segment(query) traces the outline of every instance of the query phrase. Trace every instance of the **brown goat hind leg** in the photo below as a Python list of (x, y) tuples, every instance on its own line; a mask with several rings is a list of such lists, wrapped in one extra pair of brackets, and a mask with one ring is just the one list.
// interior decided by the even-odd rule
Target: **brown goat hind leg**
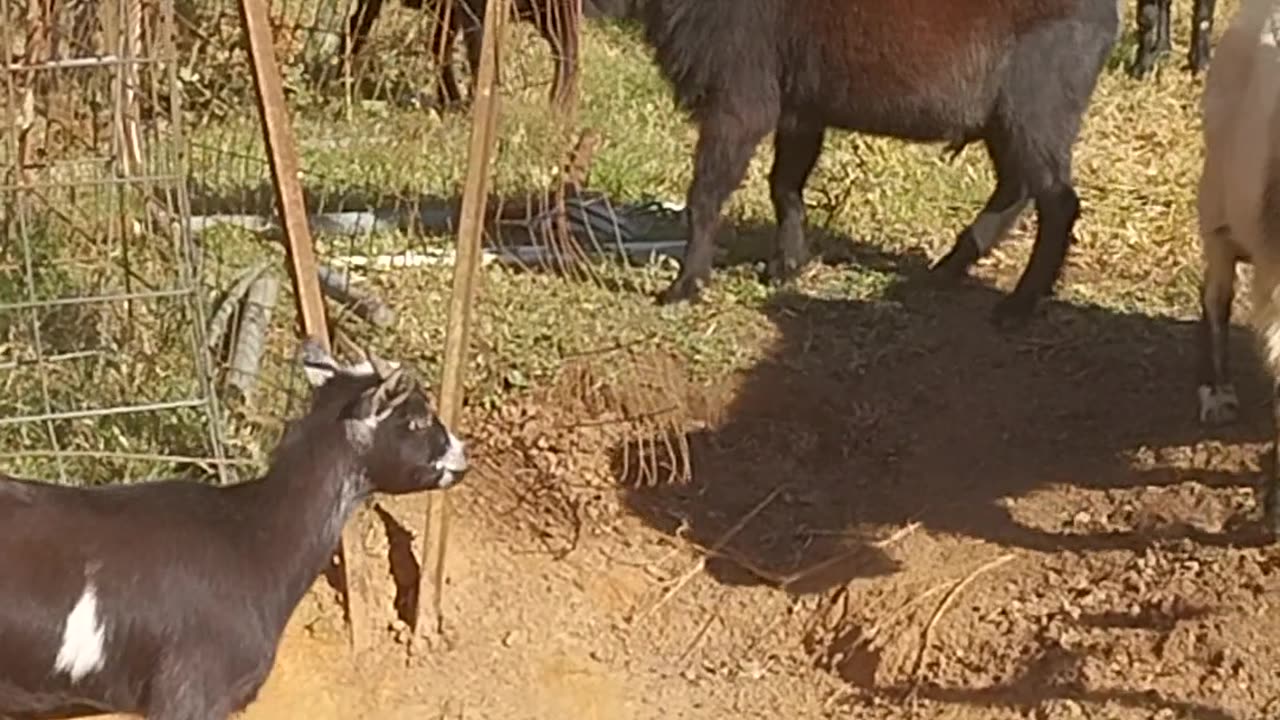
[[(1161, 25), (1167, 22), (1168, 14), (1162, 10), (1162, 0), (1137, 0), (1137, 47), (1134, 60), (1129, 70), (1130, 75), (1136, 78), (1144, 77), (1152, 70), (1162, 52), (1160, 45), (1162, 34)], [(1167, 30), (1162, 33), (1167, 40)]]
[(997, 184), (985, 205), (971, 224), (962, 230), (950, 251), (932, 267), (931, 271), (939, 276), (956, 279), (964, 276), (971, 265), (1002, 240), (1029, 202), (1028, 191), (1015, 165), (1011, 162), (1008, 150), (1000, 143), (987, 143), (988, 153), (996, 172)]
[(778, 127), (775, 136), (775, 156), (770, 175), (770, 191), (777, 224), (775, 257), (769, 263), (768, 278), (779, 283), (785, 283), (795, 278), (808, 262), (809, 256), (804, 233), (805, 207), (803, 201), (803, 189), (822, 149), (825, 131), (821, 128), (795, 128), (784, 122), (785, 127)]
[(709, 278), (712, 267), (716, 234), (720, 224), (723, 205), (740, 184), (756, 148), (774, 122), (774, 118), (757, 110), (738, 113), (728, 110), (710, 113), (701, 120), (695, 153), (694, 176), (688, 192), (687, 206), (690, 235), (679, 276), (656, 297), (659, 304), (664, 305), (698, 299), (702, 286)]
[(1077, 194), (1068, 182), (1059, 182), (1048, 189), (1035, 194), (1038, 228), (1030, 259), (1014, 290), (996, 305), (992, 319), (999, 325), (1009, 326), (1023, 323), (1028, 319), (1040, 299), (1049, 295), (1061, 272), (1071, 240), (1074, 225), (1079, 216), (1080, 203)]
[(1188, 69), (1194, 74), (1201, 72), (1207, 67), (1211, 56), (1211, 37), (1216, 0), (1195, 0), (1193, 12), (1191, 43), (1189, 48)]
[[(1259, 342), (1262, 358), (1272, 383), (1272, 462), (1269, 471), (1264, 472), (1260, 502), (1263, 512), (1263, 524), (1273, 537), (1280, 536), (1280, 304), (1276, 295), (1280, 290), (1280, 266), (1273, 257), (1263, 253), (1253, 254), (1254, 275), (1252, 281), (1252, 323)], [(1263, 243), (1256, 238), (1252, 241), (1240, 239), (1241, 246), (1259, 248)], [(1264, 226), (1268, 224), (1268, 213), (1264, 211)], [(1264, 232), (1263, 237), (1271, 235)]]
[(1162, 55), (1166, 55), (1171, 52), (1172, 48), (1171, 37), (1171, 26), (1172, 0), (1159, 0), (1159, 15), (1157, 41), (1157, 52)]
[(1236, 259), (1229, 233), (1224, 227), (1207, 231), (1212, 234), (1203, 240), (1205, 267), (1201, 287), (1201, 320), (1199, 324), (1199, 354), (1197, 372), (1198, 417), (1201, 423), (1212, 425), (1229, 423), (1235, 420), (1238, 410), (1238, 399), (1230, 376), (1229, 361), (1229, 325), (1234, 292), (1234, 282)]

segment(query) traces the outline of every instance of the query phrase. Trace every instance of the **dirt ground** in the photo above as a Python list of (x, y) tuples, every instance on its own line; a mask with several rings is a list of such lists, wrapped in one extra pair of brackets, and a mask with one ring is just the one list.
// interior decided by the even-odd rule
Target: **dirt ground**
[(1201, 429), (1194, 420), (1194, 325), (1187, 321), (1054, 303), (1025, 331), (1001, 333), (986, 321), (997, 291), (981, 287), (930, 289), (913, 260), (898, 260), (904, 284), (887, 299), (868, 303), (780, 294), (767, 307), (776, 330), (771, 361), (715, 387), (688, 391), (693, 479), (686, 483), (639, 487), (620, 468), (617, 432), (534, 399), (471, 424), (480, 468), (457, 492), (445, 608), (448, 628), (432, 650), (408, 662), (394, 619), (417, 575), (410, 553), (423, 520), (421, 498), (379, 502), (365, 514), (387, 632), (376, 652), (353, 660), (344, 648), (335, 590), (323, 581), (298, 610), (268, 685), (244, 718), (377, 718), (641, 720), (651, 718), (1073, 718), (1251, 720), (1280, 717), (1280, 618), (1274, 601), (1280, 582), (1280, 553), (1258, 535), (1255, 495), (1268, 431), (1267, 392), (1242, 329), (1233, 352), (1245, 405), (1240, 423), (1222, 430)]

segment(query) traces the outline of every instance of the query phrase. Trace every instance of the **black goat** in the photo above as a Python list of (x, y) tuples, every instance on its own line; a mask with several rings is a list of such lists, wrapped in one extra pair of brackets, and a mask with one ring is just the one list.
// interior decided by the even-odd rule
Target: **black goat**
[[(462, 97), (451, 62), (455, 33), (461, 32), (474, 86), (474, 74), (479, 65), (486, 0), (401, 0), (404, 6), (413, 9), (431, 8), (434, 18), (432, 53), (439, 63), (437, 95), (442, 105), (460, 104)], [(551, 102), (560, 109), (569, 108), (576, 93), (578, 66), (578, 7), (575, 0), (511, 0), (516, 19), (532, 24), (547, 42), (556, 57), (556, 71), (550, 93)], [(339, 58), (346, 55), (349, 41), (351, 57), (355, 57), (363, 46), (370, 30), (381, 11), (383, 0), (360, 0), (348, 21), (347, 33), (343, 38), (338, 51)]]
[(178, 481), (76, 489), (0, 476), (0, 718), (33, 718), (68, 712), (102, 711), (142, 714), (151, 720), (224, 720), (253, 701), (271, 669), (283, 628), (300, 599), (331, 558), (346, 519), (371, 492), (400, 493), (448, 487), (461, 479), (467, 467), (463, 444), (436, 418), (418, 382), (405, 371), (377, 359), (344, 368), (309, 340), (303, 344), (302, 361), (313, 391), (309, 412), (288, 426), (262, 479), (225, 487)]
[(1051, 293), (1064, 261), (1080, 205), (1071, 178), (1072, 149), (1103, 63), (1114, 45), (1119, 25), (1116, 0), (739, 0), (648, 0), (642, 12), (647, 39), (680, 107), (689, 112), (699, 127), (692, 182), (687, 195), (692, 235), (679, 276), (658, 297), (664, 303), (693, 299), (710, 274), (715, 236), (724, 202), (740, 183), (758, 142), (774, 130), (775, 156), (769, 180), (777, 223), (777, 254), (769, 273), (782, 282), (796, 276), (809, 258), (803, 233), (803, 187), (819, 156), (826, 128), (833, 127), (921, 142), (948, 142), (954, 151), (981, 139), (996, 169), (997, 183), (989, 201), (934, 270), (956, 278), (1000, 240), (1030, 200), (1034, 198), (1040, 223), (1032, 257), (1015, 290), (996, 307), (997, 318), (1025, 319), (1040, 298)]
[[(1138, 45), (1134, 61), (1130, 68), (1130, 74), (1138, 78), (1146, 76), (1153, 68), (1158, 58), (1171, 52), (1170, 27), (1172, 0), (1137, 0)], [(1188, 49), (1188, 70), (1194, 74), (1203, 71), (1209, 62), (1211, 51), (1210, 44), (1216, 0), (1194, 0), (1191, 43)]]

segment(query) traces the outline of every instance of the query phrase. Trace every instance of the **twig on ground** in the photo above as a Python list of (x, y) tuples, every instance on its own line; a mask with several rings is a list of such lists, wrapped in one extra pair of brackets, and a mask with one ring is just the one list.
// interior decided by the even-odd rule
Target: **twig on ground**
[(926, 653), (930, 643), (934, 629), (959, 592), (979, 576), (996, 568), (1014, 559), (1015, 554), (1007, 553), (985, 563), (954, 584), (950, 590), (946, 593), (923, 630), (920, 644), (915, 661), (912, 673), (913, 678), (903, 700), (914, 697), (922, 681), (921, 674)]
[(922, 524), (918, 521), (914, 521), (899, 529), (887, 537), (872, 543), (873, 547), (883, 549), (896, 544), (910, 535), (920, 528)]
[(713, 609), (708, 614), (707, 618), (702, 624), (692, 639), (676, 661), (676, 666), (683, 666), (689, 658), (701, 644), (705, 638), (711, 626), (720, 617), (719, 608), (720, 602), (723, 598), (725, 592), (722, 590), (718, 597)]
[[(853, 548), (848, 551), (820, 561), (809, 567), (778, 578), (779, 586), (784, 588), (813, 575), (820, 571), (842, 562), (865, 551), (867, 547), (883, 549), (895, 544), (912, 533), (921, 526), (921, 522), (913, 522), (901, 528), (888, 537), (867, 545)], [(746, 568), (755, 572), (751, 568)]]
[(755, 517), (767, 507), (788, 486), (784, 483), (774, 489), (726, 532), (709, 548), (703, 551), (703, 555), (673, 583), (658, 601), (632, 619), (628, 625), (634, 626), (658, 610), (668, 602), (704, 568), (708, 557), (715, 555)]

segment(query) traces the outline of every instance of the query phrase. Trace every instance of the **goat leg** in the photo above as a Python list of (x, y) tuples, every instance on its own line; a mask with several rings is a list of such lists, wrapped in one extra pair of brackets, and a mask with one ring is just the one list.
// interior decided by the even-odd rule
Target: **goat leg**
[(1273, 540), (1280, 537), (1280, 382), (1274, 382), (1272, 389), (1273, 444), (1270, 468), (1263, 475), (1263, 482), (1261, 502), (1264, 528)]
[(1216, 0), (1195, 0), (1191, 40), (1189, 49), (1188, 68), (1194, 74), (1201, 72), (1207, 67), (1211, 56), (1211, 37)]
[(1161, 56), (1166, 55), (1172, 51), (1171, 36), (1171, 22), (1172, 0), (1159, 0), (1159, 12), (1157, 28), (1157, 42), (1156, 46), (1157, 54)]
[(1211, 425), (1230, 423), (1235, 420), (1238, 410), (1238, 398), (1230, 377), (1229, 360), (1229, 325), (1234, 292), (1235, 258), (1227, 231), (1220, 228), (1207, 231), (1204, 241), (1205, 268), (1201, 288), (1201, 320), (1199, 326), (1199, 354), (1197, 375), (1198, 414), (1200, 423)]
[(467, 11), (466, 7), (456, 8), (451, 0), (445, 0), (440, 5), (440, 9), (435, 20), (432, 38), (432, 54), (438, 68), (437, 73), (438, 82), (437, 91), (437, 99), (441, 107), (448, 107), (461, 102), (462, 96), (457, 81), (452, 61), (453, 57), (453, 43), (458, 26), (460, 14)]
[(380, 15), (383, 0), (359, 0), (354, 11), (348, 20), (346, 33), (340, 38), (338, 57), (340, 61), (345, 64), (349, 55), (352, 60), (356, 57), (365, 42), (373, 24)]
[(993, 134), (984, 143), (995, 171), (997, 184), (983, 208), (972, 222), (960, 232), (951, 250), (931, 268), (931, 273), (939, 277), (954, 279), (962, 278), (975, 261), (982, 257), (1003, 239), (1029, 202), (1028, 191), (1006, 133)]
[(1078, 218), (1080, 205), (1077, 193), (1068, 182), (1061, 182), (1035, 195), (1038, 223), (1037, 235), (1028, 264), (1011, 294), (997, 303), (992, 318), (995, 324), (1006, 328), (1023, 324), (1028, 320), (1040, 299), (1049, 295), (1061, 272), (1072, 237), (1073, 226)]
[(1160, 53), (1160, 27), (1163, 14), (1161, 8), (1162, 0), (1138, 0), (1137, 13), (1137, 48), (1134, 61), (1130, 68), (1130, 75), (1136, 78), (1145, 77), (1153, 68)]
[(803, 126), (797, 119), (789, 118), (784, 120), (775, 133), (775, 155), (770, 177), (771, 198), (777, 223), (775, 256), (769, 267), (768, 277), (777, 283), (784, 284), (798, 276), (809, 260), (803, 228), (806, 213), (803, 201), (803, 189), (822, 149), (824, 130), (819, 126)]
[(701, 287), (709, 278), (714, 257), (715, 237), (720, 224), (724, 204), (741, 183), (756, 148), (776, 119), (776, 114), (734, 107), (727, 107), (701, 120), (695, 152), (694, 177), (689, 189), (687, 202), (690, 236), (679, 275), (656, 299), (660, 305), (697, 300)]
[(577, 79), (579, 58), (578, 41), (578, 31), (579, 21), (574, 0), (552, 0), (546, 12), (538, 13), (536, 20), (541, 35), (552, 49), (556, 59), (556, 70), (550, 93), (550, 101), (559, 110), (568, 114), (573, 108), (577, 94)]

